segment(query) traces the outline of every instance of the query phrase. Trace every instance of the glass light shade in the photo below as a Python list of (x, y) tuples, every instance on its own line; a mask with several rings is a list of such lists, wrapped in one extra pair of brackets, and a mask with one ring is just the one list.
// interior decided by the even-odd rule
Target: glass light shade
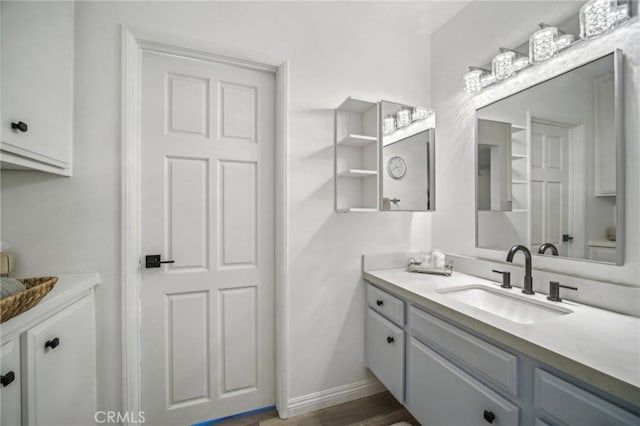
[(480, 84), (481, 88), (484, 88), (496, 82), (496, 77), (491, 73), (484, 73), (480, 78)]
[(610, 29), (617, 20), (618, 8), (617, 0), (590, 0), (581, 8), (579, 13), (580, 29), (580, 38), (587, 39), (599, 35)]
[(630, 12), (629, 5), (630, 4), (626, 3), (624, 4), (618, 5), (616, 10), (612, 12), (613, 14), (614, 25), (630, 17)]
[(544, 27), (537, 31), (530, 37), (529, 44), (530, 63), (535, 64), (547, 60), (554, 56), (557, 52), (556, 39), (558, 35), (558, 29), (554, 27)]
[(503, 80), (508, 78), (514, 75), (516, 71), (513, 65), (513, 62), (516, 57), (516, 53), (512, 51), (505, 51), (495, 56), (492, 61), (492, 73), (497, 80)]
[(428, 110), (424, 108), (419, 107), (415, 107), (413, 110), (412, 117), (412, 121), (416, 121), (426, 119), (428, 115)]
[(396, 121), (394, 117), (388, 114), (387, 114), (385, 118), (383, 120), (383, 134), (387, 134), (391, 133), (395, 130), (396, 126)]
[(516, 72), (520, 71), (521, 70), (530, 66), (529, 57), (525, 56), (520, 56), (513, 61), (513, 66)]
[(464, 75), (464, 86), (466, 94), (471, 94), (479, 92), (482, 88), (480, 82), (480, 78), (485, 71), (478, 69), (473, 69), (469, 71)]
[(397, 112), (396, 117), (396, 122), (397, 128), (405, 127), (406, 126), (411, 123), (411, 110), (403, 107), (400, 111)]
[(575, 40), (575, 36), (571, 34), (563, 34), (565, 35), (560, 35), (556, 40), (556, 46), (558, 51), (562, 50), (571, 45)]

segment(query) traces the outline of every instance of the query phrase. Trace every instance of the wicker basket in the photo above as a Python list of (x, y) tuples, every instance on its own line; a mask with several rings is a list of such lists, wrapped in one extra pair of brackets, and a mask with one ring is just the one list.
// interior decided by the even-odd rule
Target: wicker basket
[(0, 299), (0, 323), (4, 322), (17, 315), (30, 309), (39, 303), (44, 296), (51, 291), (51, 290), (58, 281), (58, 277), (37, 277), (33, 278), (18, 279), (25, 285), (26, 290), (16, 294)]

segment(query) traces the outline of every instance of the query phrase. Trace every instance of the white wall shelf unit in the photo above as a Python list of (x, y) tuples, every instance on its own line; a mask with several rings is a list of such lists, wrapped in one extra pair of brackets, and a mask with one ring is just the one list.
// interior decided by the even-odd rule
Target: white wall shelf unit
[(335, 109), (335, 140), (334, 144), (335, 152), (334, 162), (335, 170), (335, 211), (340, 212), (375, 212), (379, 210), (379, 172), (378, 103), (349, 97)]

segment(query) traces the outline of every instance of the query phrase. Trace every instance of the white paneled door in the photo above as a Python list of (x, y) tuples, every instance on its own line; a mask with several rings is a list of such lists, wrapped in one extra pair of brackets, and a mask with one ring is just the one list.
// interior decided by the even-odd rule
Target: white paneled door
[[(185, 425), (272, 405), (274, 401), (274, 104), (275, 78), (273, 74), (218, 63), (145, 52), (142, 63), (142, 182), (142, 279), (141, 290), (142, 332), (142, 401), (146, 422), (153, 425)], [(146, 255), (160, 255), (161, 264), (146, 261)]]
[(540, 244), (547, 242), (554, 244), (557, 248), (560, 256), (570, 256), (571, 241), (563, 242), (563, 235), (567, 235), (572, 238), (570, 234), (569, 217), (569, 160), (568, 156), (569, 148), (569, 129), (563, 126), (547, 123), (532, 121), (531, 140), (531, 237), (532, 249), (537, 251)]

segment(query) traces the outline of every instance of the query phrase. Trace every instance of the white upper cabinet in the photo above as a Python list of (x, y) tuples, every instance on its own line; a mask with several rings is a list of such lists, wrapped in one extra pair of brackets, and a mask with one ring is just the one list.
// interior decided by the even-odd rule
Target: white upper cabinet
[(73, 53), (74, 31), (74, 2), (1, 2), (1, 109), (2, 113), (1, 142), (2, 169), (34, 169), (62, 175), (71, 175), (73, 124)]

